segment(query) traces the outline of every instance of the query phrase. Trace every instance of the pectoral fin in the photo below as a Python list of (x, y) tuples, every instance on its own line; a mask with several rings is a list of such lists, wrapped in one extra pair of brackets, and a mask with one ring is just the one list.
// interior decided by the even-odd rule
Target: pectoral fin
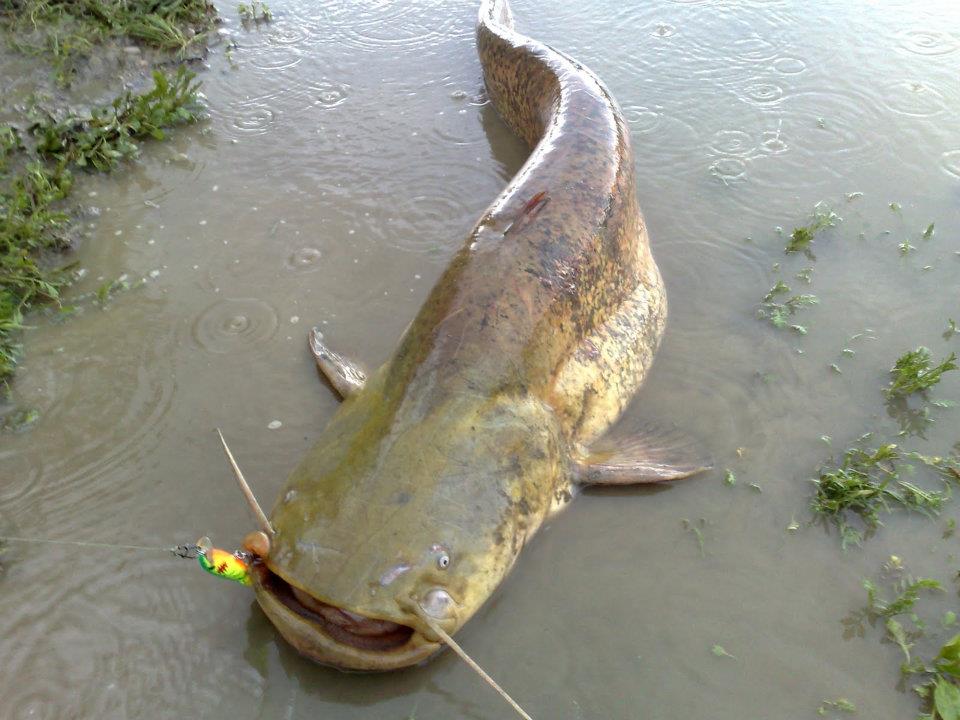
[(663, 430), (648, 426), (642, 430), (625, 437), (615, 438), (603, 438), (591, 447), (588, 455), (574, 464), (574, 482), (585, 485), (618, 485), (656, 483), (685, 478), (710, 468), (710, 461), (697, 450), (696, 443), (682, 432), (675, 430)]
[(358, 365), (328, 348), (323, 342), (323, 335), (317, 327), (311, 329), (308, 340), (310, 348), (319, 369), (342, 398), (346, 398), (359, 392), (363, 387), (366, 381), (366, 375)]

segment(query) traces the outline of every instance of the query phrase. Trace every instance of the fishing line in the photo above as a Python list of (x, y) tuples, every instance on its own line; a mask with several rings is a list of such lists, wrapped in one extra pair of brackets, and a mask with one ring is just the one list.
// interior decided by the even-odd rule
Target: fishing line
[(59, 540), (6, 536), (0, 536), (0, 543), (7, 542), (37, 543), (87, 547), (96, 547), (116, 549), (122, 549), (173, 552), (176, 548), (167, 547), (127, 545), (112, 543)]

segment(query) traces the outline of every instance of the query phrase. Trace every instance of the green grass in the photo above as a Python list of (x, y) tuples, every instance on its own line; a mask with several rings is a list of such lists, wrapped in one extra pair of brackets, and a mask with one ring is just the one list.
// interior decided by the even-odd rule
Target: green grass
[(262, 22), (270, 22), (272, 18), (271, 12), (267, 4), (258, 0), (254, 0), (248, 5), (245, 3), (238, 3), (237, 10), (243, 24), (253, 23), (258, 24)]
[(924, 392), (940, 381), (942, 375), (946, 372), (957, 368), (956, 362), (956, 354), (951, 352), (948, 357), (939, 364), (934, 367), (929, 348), (921, 347), (906, 353), (897, 360), (890, 371), (892, 378), (889, 386), (883, 390), (889, 399), (904, 398), (915, 393)]
[(816, 236), (828, 228), (834, 227), (841, 219), (833, 210), (825, 210), (819, 205), (815, 208), (811, 221), (806, 225), (794, 228), (785, 247), (785, 253), (804, 252), (809, 254), (811, 245)]
[(61, 289), (69, 282), (69, 276), (56, 264), (58, 252), (69, 246), (71, 218), (63, 209), (63, 202), (70, 192), (73, 178), (69, 169), (111, 171), (120, 160), (136, 155), (142, 138), (164, 138), (163, 128), (195, 121), (199, 116), (198, 87), (193, 74), (181, 67), (172, 78), (155, 71), (153, 89), (139, 96), (125, 91), (108, 106), (93, 109), (86, 115), (70, 115), (59, 120), (50, 113), (39, 113), (28, 134), (36, 141), (32, 150), (23, 149), (19, 134), (0, 127), (0, 142), (4, 157), (13, 153), (24, 156), (19, 170), (0, 172), (0, 385), (6, 385), (14, 371), (20, 352), (19, 340), (25, 313), (41, 303), (59, 302)]
[(782, 281), (778, 281), (763, 298), (757, 312), (759, 318), (766, 319), (777, 328), (789, 327), (799, 333), (804, 335), (808, 332), (804, 326), (794, 324), (790, 324), (790, 318), (802, 308), (819, 303), (818, 297), (811, 294), (801, 294), (783, 298), (791, 293), (791, 289)]
[[(903, 452), (894, 444), (886, 444), (872, 450), (850, 448), (844, 454), (840, 464), (835, 467), (822, 468), (815, 480), (816, 492), (811, 502), (813, 513), (838, 527), (844, 549), (850, 544), (861, 545), (865, 535), (874, 533), (881, 525), (881, 513), (888, 513), (897, 506), (930, 516), (936, 515), (951, 496), (950, 482), (960, 479), (960, 461), (954, 458), (927, 457), (917, 453)], [(903, 478), (902, 474), (916, 474), (919, 465), (929, 467), (940, 476), (944, 484), (943, 490), (929, 490)], [(852, 524), (854, 517), (859, 518), (861, 527)]]
[(216, 22), (216, 8), (207, 0), (0, 0), (0, 26), (7, 30), (10, 42), (19, 51), (49, 58), (53, 65), (57, 79), (62, 84), (68, 84), (83, 60), (100, 45), (108, 40), (137, 42), (162, 50), (183, 52), (188, 46), (201, 41)]
[(72, 114), (58, 120), (50, 112), (43, 112), (30, 128), (35, 140), (37, 153), (46, 159), (62, 164), (105, 171), (113, 169), (120, 160), (134, 156), (138, 150), (136, 140), (148, 137), (161, 140), (165, 137), (163, 128), (196, 121), (200, 109), (197, 99), (198, 83), (193, 82), (194, 75), (181, 67), (176, 75), (170, 78), (158, 71), (154, 72), (154, 89), (138, 96), (126, 91), (108, 106), (96, 108), (85, 114)]

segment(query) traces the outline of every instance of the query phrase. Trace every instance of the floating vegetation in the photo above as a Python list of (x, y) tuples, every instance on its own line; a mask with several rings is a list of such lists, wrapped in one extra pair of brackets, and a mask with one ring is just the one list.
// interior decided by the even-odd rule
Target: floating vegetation
[(162, 50), (182, 53), (190, 46), (201, 42), (217, 20), (215, 6), (206, 0), (0, 0), (0, 26), (10, 33), (12, 44), (21, 52), (49, 57), (53, 65), (57, 82), (68, 84), (77, 71), (80, 62), (107, 40), (134, 41)]
[(952, 339), (953, 335), (958, 334), (958, 328), (956, 322), (952, 319), (948, 319), (947, 324), (948, 322), (947, 330), (941, 336), (946, 340)]
[(768, 320), (773, 325), (778, 328), (790, 327), (800, 334), (806, 334), (807, 330), (804, 326), (790, 324), (789, 319), (801, 308), (819, 303), (818, 297), (811, 294), (804, 294), (794, 295), (781, 301), (777, 298), (790, 294), (791, 290), (783, 281), (778, 281), (763, 298), (757, 313), (759, 318)]
[(856, 707), (854, 703), (847, 699), (842, 697), (832, 701), (824, 700), (819, 707), (817, 711), (818, 715), (824, 716), (831, 711), (837, 711), (851, 714), (856, 712)]
[(726, 485), (731, 486), (736, 485), (737, 479), (735, 475), (732, 470), (726, 468), (725, 472), (724, 481)]
[(703, 530), (706, 526), (706, 521), (704, 518), (700, 518), (698, 522), (694, 523), (687, 519), (683, 519), (681, 522), (685, 530), (691, 533), (695, 536), (701, 556), (706, 558), (705, 541)]
[(915, 393), (924, 392), (939, 382), (943, 373), (957, 368), (955, 353), (951, 352), (949, 356), (935, 367), (931, 358), (931, 353), (928, 348), (921, 346), (914, 350), (906, 353), (897, 360), (891, 370), (892, 380), (884, 392), (888, 399), (903, 398)]
[[(125, 92), (107, 107), (95, 108), (85, 115), (72, 115), (60, 121), (47, 112), (31, 126), (31, 135), (36, 141), (35, 151), (28, 154), (19, 172), (0, 176), (0, 384), (5, 386), (14, 370), (20, 351), (17, 340), (23, 327), (23, 315), (34, 306), (44, 302), (59, 302), (60, 291), (69, 281), (67, 274), (52, 261), (52, 256), (70, 245), (70, 217), (61, 207), (74, 182), (69, 167), (107, 171), (113, 169), (119, 160), (135, 155), (138, 149), (137, 140), (147, 137), (163, 138), (163, 127), (194, 121), (198, 118), (197, 84), (192, 73), (181, 67), (173, 78), (154, 72), (154, 88), (141, 96)], [(0, 130), (0, 138), (6, 138), (3, 147), (19, 152), (24, 151), (18, 135)], [(107, 297), (117, 289), (110, 288)]]
[(841, 217), (831, 210), (824, 210), (819, 203), (815, 208), (812, 220), (806, 225), (794, 228), (786, 245), (785, 249), (786, 253), (802, 252), (809, 253), (809, 249), (816, 235), (842, 221)]
[(932, 221), (926, 228), (922, 234), (923, 240), (928, 240), (933, 237), (935, 230), (935, 225)]
[[(943, 591), (943, 587), (938, 581), (927, 578), (913, 578), (909, 576), (903, 576), (898, 578), (894, 585), (895, 595), (888, 600), (884, 597), (876, 584), (870, 580), (863, 580), (863, 586), (867, 593), (867, 604), (866, 609), (867, 617), (872, 620), (883, 619), (888, 621), (896, 616), (913, 611), (921, 591)], [(896, 556), (892, 556), (891, 561), (895, 570), (902, 570), (902, 561)], [(900, 641), (901, 646), (909, 663), (909, 653)], [(901, 631), (893, 630), (893, 634), (898, 635)]]
[(272, 17), (271, 11), (266, 3), (255, 0), (249, 4), (243, 3), (238, 4), (237, 10), (242, 22), (258, 24), (262, 22), (267, 22), (271, 21)]
[[(875, 532), (881, 524), (880, 514), (891, 512), (893, 505), (934, 517), (951, 495), (950, 481), (960, 481), (960, 461), (955, 458), (932, 457), (910, 452), (901, 452), (896, 444), (886, 444), (872, 450), (851, 447), (845, 452), (839, 466), (822, 468), (814, 482), (817, 489), (810, 505), (815, 514), (835, 525), (839, 531), (843, 548), (851, 544), (861, 545), (864, 537)], [(928, 490), (902, 478), (901, 473), (915, 475), (918, 465), (933, 469), (943, 480), (943, 490)], [(857, 516), (860, 521), (859, 527), (850, 523)]]
[(723, 658), (736, 659), (736, 657), (725, 650), (721, 645), (715, 645), (711, 648), (711, 652), (714, 656)]
[[(928, 578), (914, 578), (906, 573), (902, 560), (896, 556), (892, 556), (883, 566), (881, 577), (892, 594), (890, 598), (874, 580), (864, 580), (863, 586), (867, 593), (867, 606), (850, 613), (843, 621), (845, 638), (865, 636), (867, 622), (872, 626), (882, 624), (885, 640), (898, 647), (903, 657), (900, 669), (903, 680), (912, 682), (912, 689), (921, 698), (926, 714), (920, 715), (918, 720), (955, 720), (960, 712), (960, 636), (956, 635), (942, 644), (933, 658), (924, 659), (922, 647), (930, 648), (930, 640), (927, 636), (928, 624), (920, 617), (917, 606), (924, 593), (939, 593), (945, 590), (939, 581)], [(939, 624), (944, 629), (956, 623), (956, 613), (947, 611)]]

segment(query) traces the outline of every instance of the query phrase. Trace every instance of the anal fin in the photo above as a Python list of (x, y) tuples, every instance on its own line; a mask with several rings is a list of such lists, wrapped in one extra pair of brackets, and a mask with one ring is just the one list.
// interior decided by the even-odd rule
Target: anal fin
[(711, 468), (710, 460), (699, 450), (696, 442), (679, 430), (658, 428), (652, 425), (645, 425), (642, 429), (624, 436), (619, 433), (602, 438), (589, 449), (589, 454), (574, 464), (574, 482), (585, 485), (620, 485), (654, 483), (685, 478)]

